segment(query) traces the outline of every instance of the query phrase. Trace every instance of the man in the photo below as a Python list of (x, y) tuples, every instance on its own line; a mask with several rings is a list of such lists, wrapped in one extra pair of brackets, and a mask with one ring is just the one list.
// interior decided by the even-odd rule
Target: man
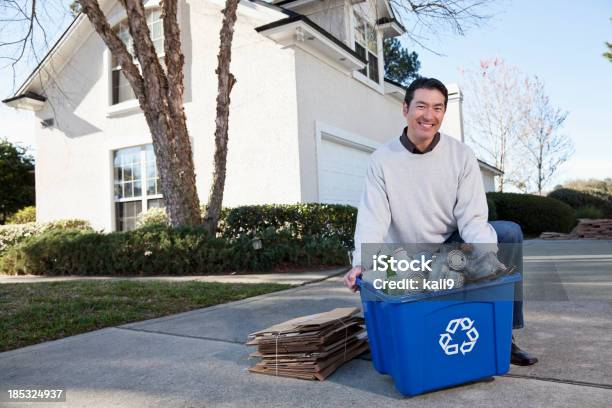
[[(407, 88), (402, 111), (407, 123), (401, 136), (384, 145), (372, 154), (367, 172), (364, 190), (358, 210), (353, 261), (353, 267), (344, 277), (344, 284), (355, 292), (355, 280), (364, 270), (361, 259), (361, 243), (423, 243), (466, 242), (474, 244), (511, 243), (517, 244), (509, 256), (522, 274), (522, 256), (517, 248), (522, 242), (522, 231), (516, 223), (504, 221), (488, 222), (488, 208), (482, 178), (477, 160), (473, 152), (468, 146), (449, 136), (439, 132), (448, 103), (448, 90), (439, 80), (431, 78), (418, 78)], [(513, 339), (511, 353), (511, 363), (519, 365), (531, 365), (537, 363), (537, 359), (516, 346)], [(516, 286), (513, 328), (523, 328), (522, 295), (522, 282)]]

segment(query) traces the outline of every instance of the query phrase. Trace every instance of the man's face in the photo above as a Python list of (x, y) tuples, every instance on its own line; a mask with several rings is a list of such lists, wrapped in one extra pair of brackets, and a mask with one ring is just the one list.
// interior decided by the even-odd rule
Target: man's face
[(442, 123), (445, 112), (444, 99), (444, 95), (436, 89), (430, 89), (420, 88), (415, 91), (409, 107), (404, 101), (403, 108), (403, 114), (407, 121), (408, 133), (416, 142), (423, 141), (433, 138), (438, 131)]

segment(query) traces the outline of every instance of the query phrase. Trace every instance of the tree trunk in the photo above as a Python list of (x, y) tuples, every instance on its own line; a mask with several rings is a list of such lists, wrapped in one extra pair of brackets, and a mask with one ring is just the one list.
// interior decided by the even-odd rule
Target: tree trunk
[(538, 195), (542, 196), (543, 182), (543, 167), (542, 148), (540, 147), (539, 153), (539, 157), (537, 165), (538, 173), (538, 181), (537, 183)]
[(216, 116), (214, 167), (213, 178), (204, 217), (204, 223), (205, 229), (214, 235), (216, 232), (222, 205), (226, 172), (230, 99), (230, 94), (236, 80), (230, 71), (231, 51), (234, 27), (237, 16), (238, 0), (226, 0), (226, 6), (222, 12), (224, 16), (220, 33), (220, 45), (218, 57), (218, 66), (215, 72), (218, 77), (218, 88)]
[(129, 29), (134, 45), (134, 49), (140, 68), (134, 62), (133, 57), (119, 38), (109, 25), (96, 0), (79, 0), (83, 11), (119, 63), (138, 100), (150, 130), (158, 169), (162, 193), (171, 225), (195, 225), (201, 222), (192, 153), (183, 106), (183, 73), (184, 57), (181, 51), (180, 32), (176, 18), (177, 0), (163, 0), (162, 11), (164, 31), (165, 71), (160, 63), (151, 39), (142, 0), (119, 0), (126, 11)]

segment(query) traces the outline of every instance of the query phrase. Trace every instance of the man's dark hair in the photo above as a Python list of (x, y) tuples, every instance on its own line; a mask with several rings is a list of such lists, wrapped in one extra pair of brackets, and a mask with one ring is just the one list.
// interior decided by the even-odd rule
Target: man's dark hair
[(448, 99), (448, 90), (442, 82), (437, 79), (433, 78), (420, 77), (413, 81), (409, 86), (406, 91), (404, 100), (408, 106), (409, 106), (414, 96), (415, 91), (422, 88), (431, 90), (435, 89), (441, 92), (444, 96), (445, 100), (444, 105), (446, 110)]

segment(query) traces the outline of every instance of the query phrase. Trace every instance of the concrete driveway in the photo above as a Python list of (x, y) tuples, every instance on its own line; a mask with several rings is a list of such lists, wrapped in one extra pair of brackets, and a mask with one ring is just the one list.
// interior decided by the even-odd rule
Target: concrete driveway
[[(93, 407), (206, 407), (263, 406), (267, 407), (358, 406), (452, 407), (457, 406), (491, 407), (606, 407), (612, 399), (612, 241), (546, 241), (532, 240), (525, 243), (526, 311), (526, 328), (516, 332), (518, 343), (539, 357), (540, 363), (532, 367), (512, 367), (510, 373), (491, 382), (476, 383), (405, 399), (396, 391), (390, 378), (377, 373), (366, 357), (351, 361), (324, 382), (314, 382), (252, 374), (245, 370), (253, 363), (247, 356), (253, 349), (243, 345), (248, 333), (290, 318), (343, 306), (359, 306), (359, 298), (342, 287), (341, 280), (337, 277), (285, 291), (163, 318), (102, 330), (0, 354), (0, 388), (67, 388), (67, 398), (65, 403), (31, 403), (35, 407)], [(0, 406), (24, 407), (29, 404), (0, 402)]]

